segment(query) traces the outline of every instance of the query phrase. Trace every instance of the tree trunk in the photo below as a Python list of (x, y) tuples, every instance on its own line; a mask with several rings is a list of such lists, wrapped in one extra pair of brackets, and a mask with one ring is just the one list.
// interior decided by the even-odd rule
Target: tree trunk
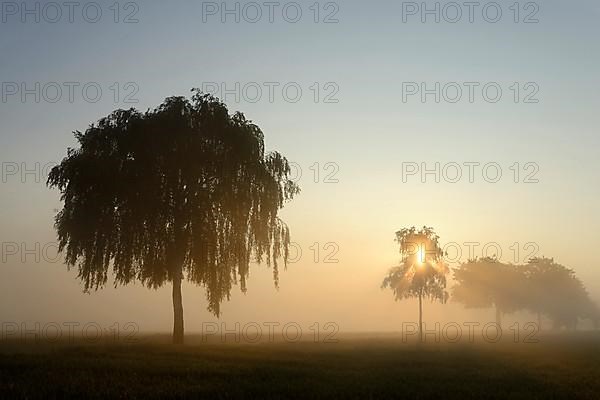
[(423, 334), (422, 315), (422, 289), (419, 293), (419, 334), (420, 342), (423, 342)]
[(174, 278), (173, 283), (173, 303), (174, 315), (173, 340), (173, 344), (184, 344), (184, 324), (183, 309), (181, 287), (182, 278), (180, 274), (178, 277)]
[(537, 314), (538, 326), (538, 332), (541, 332), (542, 328), (542, 320), (541, 313), (538, 312)]
[(501, 328), (502, 317), (502, 313), (501, 312), (497, 305), (496, 306), (496, 323), (498, 328)]

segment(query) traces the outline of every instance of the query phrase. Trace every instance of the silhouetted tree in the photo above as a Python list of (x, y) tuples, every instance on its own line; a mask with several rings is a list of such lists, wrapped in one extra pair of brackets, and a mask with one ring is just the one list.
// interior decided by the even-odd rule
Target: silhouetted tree
[(391, 268), (382, 283), (382, 289), (388, 288), (392, 289), (396, 300), (418, 297), (419, 301), (419, 337), (422, 342), (422, 300), (425, 296), (431, 300), (446, 303), (448, 295), (445, 290), (446, 284), (446, 275), (449, 270), (443, 260), (443, 252), (438, 242), (439, 238), (432, 228), (424, 227), (419, 230), (412, 226), (396, 232), (396, 240), (399, 244), (399, 250), (401, 258), (401, 264)]
[(273, 263), (273, 281), (278, 284), (278, 258), (288, 259), (289, 231), (278, 217), (278, 210), (300, 190), (289, 178), (290, 168), (286, 159), (277, 152), (265, 153), (263, 135), (260, 129), (240, 113), (230, 115), (225, 105), (217, 99), (196, 90), (191, 100), (181, 97), (169, 97), (158, 108), (141, 113), (133, 109), (115, 111), (87, 129), (85, 133), (75, 132), (80, 148), (68, 150), (66, 158), (49, 173), (48, 186), (59, 188), (64, 206), (54, 219), (61, 252), (65, 250), (67, 266), (77, 266), (86, 291), (103, 287), (111, 265), (116, 285), (138, 280), (148, 287), (157, 288), (172, 281), (174, 316), (173, 343), (183, 343), (184, 332), (181, 287), (182, 278), (206, 287), (208, 310), (218, 316), (221, 302), (229, 297), (233, 285), (238, 283), (245, 292), (250, 261)]
[(454, 278), (456, 282), (452, 289), (452, 299), (470, 308), (482, 308), (495, 307), (496, 313), (496, 325), (501, 326), (503, 314), (514, 312), (523, 307), (523, 295), (525, 278), (521, 269), (514, 265), (503, 263), (493, 257), (482, 258), (469, 260), (453, 270)]

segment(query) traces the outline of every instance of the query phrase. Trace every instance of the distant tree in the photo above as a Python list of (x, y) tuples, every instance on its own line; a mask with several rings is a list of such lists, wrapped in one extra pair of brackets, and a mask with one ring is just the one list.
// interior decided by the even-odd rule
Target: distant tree
[(528, 309), (537, 315), (538, 323), (538, 330), (542, 331), (542, 316), (547, 312), (549, 301), (553, 303), (554, 299), (551, 299), (552, 293), (549, 293), (548, 278), (549, 274), (554, 269), (553, 265), (554, 263), (553, 259), (541, 258), (531, 258), (524, 267), (527, 279), (526, 304)]
[(407, 298), (419, 298), (419, 333), (421, 342), (423, 329), (422, 320), (422, 301), (424, 297), (434, 301), (446, 303), (448, 296), (446, 290), (446, 275), (449, 270), (443, 260), (443, 252), (439, 243), (439, 237), (432, 228), (424, 227), (419, 230), (413, 227), (396, 231), (396, 242), (398, 242), (401, 259), (400, 265), (391, 268), (382, 283), (382, 289), (391, 288), (396, 300), (401, 300)]
[(84, 133), (75, 132), (80, 148), (68, 150), (66, 158), (49, 173), (48, 186), (59, 188), (64, 206), (55, 218), (60, 250), (66, 251), (66, 265), (77, 266), (86, 291), (105, 286), (110, 265), (114, 274), (115, 286), (138, 280), (152, 289), (172, 281), (174, 316), (173, 343), (183, 343), (184, 329), (181, 283), (183, 279), (205, 286), (209, 310), (217, 316), (220, 312), (220, 302), (229, 297), (233, 285), (238, 283), (245, 292), (250, 261), (273, 263), (273, 282), (278, 283), (278, 257), (287, 262), (290, 239), (288, 228), (278, 217), (278, 210), (300, 190), (289, 178), (290, 168), (287, 160), (277, 152), (265, 153), (263, 132), (240, 112), (230, 115), (226, 106), (216, 98), (196, 91), (191, 100), (181, 97), (169, 97), (158, 108), (141, 113), (133, 109), (116, 111), (92, 125)]
[(463, 304), (466, 308), (485, 308), (494, 307), (496, 311), (496, 325), (501, 326), (503, 314), (512, 313), (523, 307), (523, 287), (525, 279), (521, 269), (514, 265), (502, 263), (494, 257), (470, 259), (453, 270), (454, 278), (456, 282), (452, 289), (452, 296), (453, 300)]
[(527, 294), (527, 308), (539, 315), (545, 314), (552, 319), (554, 328), (566, 327), (570, 329), (575, 329), (579, 318), (588, 318), (593, 320), (596, 306), (591, 300), (583, 284), (575, 275), (573, 270), (555, 262), (552, 258), (532, 258), (525, 267), (527, 271), (528, 281)]

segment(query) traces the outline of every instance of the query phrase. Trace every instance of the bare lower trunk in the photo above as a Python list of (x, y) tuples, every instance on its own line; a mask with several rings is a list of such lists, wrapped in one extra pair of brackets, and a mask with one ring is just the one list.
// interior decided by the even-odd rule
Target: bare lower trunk
[(538, 331), (539, 333), (542, 329), (542, 320), (541, 313), (539, 313), (537, 314), (538, 326)]
[(419, 334), (420, 342), (423, 342), (423, 333), (422, 314), (422, 292), (420, 292), (419, 295)]
[(501, 327), (502, 318), (502, 314), (497, 305), (496, 308), (496, 323), (499, 328)]
[(553, 329), (556, 330), (560, 330), (561, 326), (561, 324), (558, 320), (554, 319), (556, 320), (553, 320)]
[(181, 276), (173, 279), (173, 302), (174, 316), (173, 339), (173, 344), (184, 344), (184, 327), (183, 308), (182, 301), (181, 284), (182, 280)]

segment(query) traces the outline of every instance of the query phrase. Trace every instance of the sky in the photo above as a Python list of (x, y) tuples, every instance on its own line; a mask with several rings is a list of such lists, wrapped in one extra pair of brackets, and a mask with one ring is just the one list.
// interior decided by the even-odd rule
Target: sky
[[(549, 256), (574, 269), (596, 301), (600, 301), (600, 276), (593, 252), (600, 229), (598, 144), (600, 4), (595, 1), (479, 2), (471, 7), (451, 2), (435, 2), (357, 1), (241, 2), (161, 1), (111, 2), (2, 2), (0, 19), (1, 132), (0, 233), (2, 256), (0, 267), (1, 321), (40, 323), (74, 321), (99, 323), (102, 327), (132, 321), (143, 331), (169, 331), (172, 323), (171, 287), (149, 290), (138, 284), (85, 294), (74, 270), (68, 271), (54, 247), (53, 216), (61, 206), (58, 193), (44, 186), (48, 166), (58, 163), (75, 143), (73, 134), (118, 108), (152, 109), (170, 95), (190, 95), (190, 88), (208, 89), (225, 101), (231, 111), (242, 111), (264, 131), (267, 149), (281, 151), (293, 164), (302, 192), (281, 213), (291, 230), (294, 249), (302, 251), (280, 276), (280, 290), (274, 289), (269, 268), (253, 265), (246, 295), (234, 288), (231, 300), (222, 306), (221, 322), (228, 324), (271, 321), (295, 322), (306, 329), (314, 323), (334, 322), (341, 331), (399, 331), (402, 322), (416, 320), (416, 302), (408, 300), (398, 303), (379, 287), (388, 268), (400, 261), (393, 232), (409, 226), (433, 226), (449, 249), (460, 249), (462, 260), (499, 248), (504, 262), (523, 262), (528, 255)], [(187, 331), (199, 331), (205, 322), (218, 321), (207, 311), (203, 288), (184, 284), (183, 295)], [(459, 304), (425, 304), (426, 321), (494, 320), (493, 310), (464, 310)]]

